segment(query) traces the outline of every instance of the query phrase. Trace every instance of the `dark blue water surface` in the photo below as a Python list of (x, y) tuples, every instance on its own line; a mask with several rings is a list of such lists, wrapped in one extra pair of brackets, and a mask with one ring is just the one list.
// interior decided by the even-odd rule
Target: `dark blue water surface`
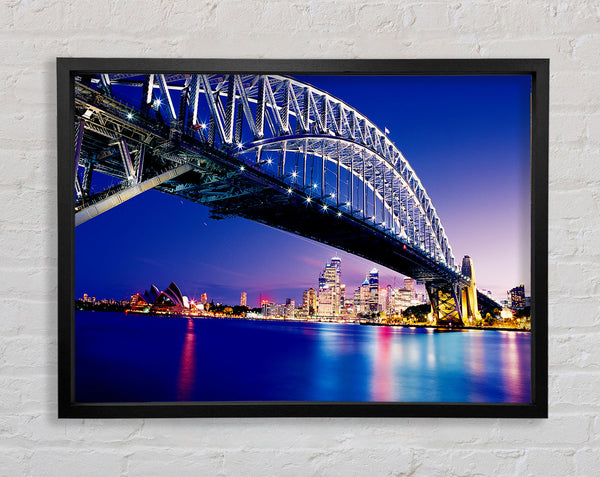
[(368, 326), (339, 324), (210, 319), (167, 318), (116, 313), (76, 311), (75, 360), (76, 400), (80, 402), (226, 401), (382, 401), (427, 402), (530, 402), (530, 333), (479, 330), (440, 332), (430, 329)]

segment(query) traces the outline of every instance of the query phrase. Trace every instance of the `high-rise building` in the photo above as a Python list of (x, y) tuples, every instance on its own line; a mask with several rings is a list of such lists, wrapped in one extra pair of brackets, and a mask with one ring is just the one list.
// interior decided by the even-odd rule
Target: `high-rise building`
[(388, 284), (386, 288), (385, 301), (384, 305), (384, 309), (388, 315), (393, 315), (395, 312), (395, 291), (392, 286)]
[(414, 293), (409, 289), (399, 289), (395, 290), (394, 299), (394, 305), (396, 312), (402, 312), (408, 307), (413, 305)]
[(509, 294), (510, 296), (510, 307), (513, 309), (521, 309), (526, 306), (524, 284), (520, 284), (520, 285), (510, 290)]
[(353, 295), (353, 299), (354, 313), (357, 314), (361, 312), (360, 301), (360, 292), (361, 288), (359, 287), (354, 291)]
[(242, 291), (240, 301), (240, 306), (245, 307), (247, 306), (247, 293)]
[(313, 288), (309, 288), (303, 292), (303, 310), (306, 315), (311, 316), (317, 313), (317, 292)]
[(373, 312), (377, 312), (379, 308), (379, 276), (378, 271), (375, 267), (368, 273), (369, 295), (369, 311)]
[(411, 278), (405, 278), (404, 281), (404, 289), (410, 291), (414, 296), (415, 290), (415, 280)]
[(202, 292), (200, 301), (202, 305), (206, 304), (208, 302), (207, 295), (207, 293), (203, 293)]
[(359, 289), (359, 299), (357, 313), (367, 313), (369, 310), (369, 295), (370, 291), (369, 282), (366, 278), (365, 281), (361, 285)]
[(285, 311), (285, 317), (288, 318), (294, 318), (295, 312), (295, 300), (290, 298), (286, 298)]
[(341, 283), (340, 288), (340, 312), (343, 313), (345, 312), (346, 304), (346, 285)]
[(263, 317), (275, 317), (277, 314), (277, 305), (274, 303), (270, 302), (267, 300), (262, 300), (261, 304), (262, 312)]
[(387, 306), (388, 288), (384, 287), (379, 290), (379, 296), (378, 309), (383, 311), (387, 311)]
[(322, 316), (328, 316), (339, 315), (340, 311), (341, 295), (341, 259), (337, 257), (333, 257), (330, 263), (326, 263), (324, 270), (319, 278), (319, 302), (318, 313)]

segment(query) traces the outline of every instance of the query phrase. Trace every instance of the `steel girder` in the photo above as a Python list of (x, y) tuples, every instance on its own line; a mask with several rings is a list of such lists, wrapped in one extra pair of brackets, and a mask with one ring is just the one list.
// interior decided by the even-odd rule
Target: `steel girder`
[[(77, 82), (75, 104), (93, 118), (81, 118), (83, 129), (122, 145), (120, 151), (103, 157), (85, 152), (78, 157), (78, 164), (84, 167), (89, 182), (91, 171), (108, 172), (133, 182), (140, 182), (146, 153), (159, 150), (165, 143), (165, 134), (188, 135), (247, 164), (260, 167), (267, 173), (287, 183), (291, 189), (307, 193), (332, 206), (358, 217), (403, 243), (407, 243), (443, 266), (456, 271), (454, 256), (443, 227), (434, 207), (419, 179), (400, 151), (379, 128), (349, 105), (323, 91), (285, 76), (269, 75), (136, 75), (108, 75), (92, 76), (89, 87)], [(139, 97), (139, 106), (131, 106), (119, 99), (119, 88), (127, 88), (127, 97)], [(78, 194), (85, 193), (79, 180)], [(119, 163), (124, 173), (116, 172)], [(134, 150), (124, 149), (129, 144)], [(119, 113), (129, 109), (129, 114)]]
[[(299, 170), (306, 171), (308, 161), (312, 185), (316, 184), (315, 195), (363, 216), (391, 234), (417, 247), (433, 259), (451, 268), (455, 267), (453, 253), (438, 215), (419, 178), (399, 150), (374, 123), (347, 104), (323, 91), (290, 78), (274, 75), (192, 75), (188, 78), (193, 90), (187, 103), (188, 128), (204, 141), (206, 128), (213, 131), (212, 144), (227, 150), (249, 164), (262, 162), (267, 154), (278, 166), (272, 170), (273, 175), (280, 178), (290, 174), (290, 167), (286, 164), (291, 156), (299, 167), (293, 170), (290, 185), (301, 188), (295, 179), (302, 175), (302, 189), (306, 188), (308, 180)], [(346, 200), (340, 201), (344, 186), (347, 190), (356, 185), (356, 192), (344, 194)]]

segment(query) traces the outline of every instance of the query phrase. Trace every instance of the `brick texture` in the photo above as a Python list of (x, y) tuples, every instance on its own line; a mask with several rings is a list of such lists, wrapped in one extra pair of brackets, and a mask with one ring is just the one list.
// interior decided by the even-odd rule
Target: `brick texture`
[[(297, 476), (361, 475), (404, 476), (600, 475), (600, 355), (597, 344), (600, 340), (600, 225), (600, 6), (598, 1), (516, 0), (437, 1), (345, 0), (251, 0), (149, 1), (1, 0), (0, 5), (0, 203), (0, 299), (3, 307), (0, 323), (0, 476), (218, 475)], [(359, 419), (79, 420), (65, 422), (56, 419), (56, 112), (55, 58), (59, 56), (311, 58), (437, 58), (550, 57), (551, 63), (549, 316), (550, 326), (550, 419), (542, 421), (519, 420)]]

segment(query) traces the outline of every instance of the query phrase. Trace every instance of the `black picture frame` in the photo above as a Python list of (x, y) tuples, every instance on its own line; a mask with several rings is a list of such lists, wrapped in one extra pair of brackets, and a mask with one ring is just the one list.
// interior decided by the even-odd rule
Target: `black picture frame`
[[(549, 59), (424, 59), (402, 60), (277, 60), (223, 59), (57, 58), (58, 187), (58, 418), (239, 417), (437, 417), (544, 418), (548, 417), (548, 360), (547, 283), (548, 235), (548, 134), (549, 112)], [(74, 401), (74, 281), (75, 257), (73, 195), (74, 93), (74, 76), (87, 73), (182, 73), (245, 73), (312, 74), (431, 75), (530, 75), (532, 79), (531, 196), (531, 278), (532, 282), (531, 335), (531, 404), (382, 403), (306, 402), (268, 402), (134, 403), (112, 404), (81, 403)]]

